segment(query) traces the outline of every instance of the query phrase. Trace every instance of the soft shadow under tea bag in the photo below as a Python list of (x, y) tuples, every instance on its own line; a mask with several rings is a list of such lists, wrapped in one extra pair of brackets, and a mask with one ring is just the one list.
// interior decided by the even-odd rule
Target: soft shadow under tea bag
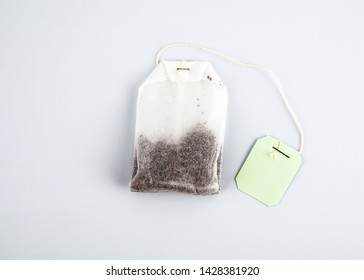
[(150, 192), (171, 191), (199, 194), (218, 194), (221, 175), (222, 151), (224, 136), (227, 101), (227, 93), (220, 80), (210, 63), (197, 61), (190, 62), (182, 61), (161, 61), (140, 88), (138, 98), (137, 107), (134, 160), (132, 180), (130, 184), (132, 191)]
[(188, 43), (173, 43), (162, 48), (157, 55), (156, 60), (157, 66), (140, 88), (138, 98), (137, 109), (133, 173), (130, 185), (132, 191), (151, 192), (174, 191), (197, 194), (217, 194), (220, 189), (221, 170), (227, 102), (227, 93), (221, 81), (209, 62), (193, 61), (160, 61), (159, 56), (165, 49), (183, 46), (191, 47), (212, 53), (241, 66), (254, 68), (263, 72), (271, 79), (281, 97), (286, 108), (296, 126), (300, 136), (301, 142), (298, 150), (293, 149), (281, 141), (269, 136), (258, 140), (247, 157), (236, 178), (238, 189), (269, 206), (277, 205), (280, 201), (297, 172), (301, 164), (301, 155), (304, 139), (301, 125), (288, 101), (282, 86), (273, 72), (269, 69), (262, 65), (243, 63), (218, 51), (194, 44)]

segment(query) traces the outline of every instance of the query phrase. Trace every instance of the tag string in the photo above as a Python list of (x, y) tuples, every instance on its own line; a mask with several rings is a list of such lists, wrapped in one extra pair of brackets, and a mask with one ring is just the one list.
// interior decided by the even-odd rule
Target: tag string
[(298, 151), (301, 154), (303, 149), (304, 143), (304, 135), (301, 123), (298, 119), (295, 112), (289, 102), (286, 94), (283, 88), (281, 83), (275, 73), (270, 69), (263, 65), (247, 63), (242, 62), (232, 57), (214, 49), (208, 48), (197, 44), (185, 42), (179, 42), (175, 43), (171, 43), (166, 45), (160, 49), (156, 56), (156, 64), (159, 65), (161, 53), (170, 48), (179, 47), (190, 47), (199, 49), (216, 55), (233, 63), (237, 64), (241, 66), (257, 69), (265, 73), (271, 80), (276, 88), (282, 99), (284, 104), (296, 127), (300, 137), (300, 143)]

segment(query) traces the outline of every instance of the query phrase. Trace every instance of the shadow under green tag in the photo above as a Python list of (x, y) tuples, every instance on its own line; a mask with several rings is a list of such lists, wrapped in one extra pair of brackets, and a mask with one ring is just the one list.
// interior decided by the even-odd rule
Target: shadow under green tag
[(276, 139), (270, 136), (265, 136), (265, 137), (258, 139), (249, 154), (235, 178), (238, 189), (265, 204), (268, 206), (274, 206), (279, 204), (283, 196), (302, 163), (302, 159), (300, 153), (296, 150)]

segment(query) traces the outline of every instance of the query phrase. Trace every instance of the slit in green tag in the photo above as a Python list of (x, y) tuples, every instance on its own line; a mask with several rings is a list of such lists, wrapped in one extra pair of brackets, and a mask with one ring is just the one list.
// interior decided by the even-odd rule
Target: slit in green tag
[(235, 178), (238, 189), (243, 192), (249, 195), (268, 206), (273, 206), (278, 205), (293, 179), (302, 163), (302, 159), (300, 153), (296, 150), (280, 141), (270, 136), (265, 136), (265, 137), (258, 139), (249, 154)]

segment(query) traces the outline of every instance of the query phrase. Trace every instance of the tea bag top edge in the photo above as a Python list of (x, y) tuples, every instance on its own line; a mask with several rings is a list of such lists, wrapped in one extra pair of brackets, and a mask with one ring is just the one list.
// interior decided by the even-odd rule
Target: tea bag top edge
[(203, 61), (172, 61), (162, 60), (155, 68), (145, 81), (141, 86), (142, 87), (152, 83), (165, 81), (180, 82), (197, 82), (205, 80), (216, 83), (216, 85), (222, 87), (222, 83), (219, 77), (209, 62)]
[(211, 68), (208, 62), (198, 61), (168, 61), (164, 60), (159, 63), (163, 65), (168, 76), (171, 81), (181, 81), (188, 82), (201, 81), (204, 77), (205, 71), (206, 73), (207, 68)]

